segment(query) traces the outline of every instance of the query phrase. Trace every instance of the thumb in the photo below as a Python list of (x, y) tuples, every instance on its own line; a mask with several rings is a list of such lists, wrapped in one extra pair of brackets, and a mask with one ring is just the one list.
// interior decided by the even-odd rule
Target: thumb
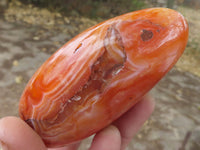
[(3, 150), (28, 150), (46, 150), (46, 148), (40, 137), (23, 121), (20, 119), (16, 117), (5, 117), (0, 120), (0, 139)]

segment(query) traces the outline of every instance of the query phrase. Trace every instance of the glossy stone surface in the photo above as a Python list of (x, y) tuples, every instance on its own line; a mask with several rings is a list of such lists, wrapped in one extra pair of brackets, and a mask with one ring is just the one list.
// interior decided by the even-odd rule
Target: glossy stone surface
[(83, 32), (71, 40), (62, 47), (45, 62), (32, 77), (24, 91), (21, 98), (19, 108), (20, 116), (40, 135), (48, 147), (60, 147), (87, 137), (101, 129), (116, 119), (139, 101), (141, 97), (145, 94), (171, 69), (183, 52), (187, 42), (188, 36), (188, 27), (184, 18), (176, 11), (164, 8), (157, 8), (138, 11), (126, 14), (109, 20), (99, 24)]

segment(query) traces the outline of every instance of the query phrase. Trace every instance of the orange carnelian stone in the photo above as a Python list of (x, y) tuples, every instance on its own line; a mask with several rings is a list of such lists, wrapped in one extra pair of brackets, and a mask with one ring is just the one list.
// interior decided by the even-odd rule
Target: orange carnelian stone
[(19, 110), (21, 118), (27, 122), (41, 137), (48, 147), (60, 147), (73, 142), (78, 141), (93, 134), (109, 124), (129, 109), (141, 99), (173, 66), (184, 51), (188, 37), (188, 26), (183, 16), (176, 11), (164, 8), (152, 8), (133, 12), (113, 18), (88, 29), (71, 40), (62, 47), (45, 62), (32, 77), (25, 89), (20, 100)]

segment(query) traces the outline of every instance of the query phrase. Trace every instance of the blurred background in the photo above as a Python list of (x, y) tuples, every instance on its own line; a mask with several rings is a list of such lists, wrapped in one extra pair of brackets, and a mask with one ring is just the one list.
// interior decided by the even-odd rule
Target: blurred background
[[(189, 40), (185, 51), (181, 58), (176, 65), (159, 83), (156, 87), (152, 89), (151, 94), (156, 98), (156, 108), (152, 116), (145, 124), (142, 129), (132, 141), (127, 149), (130, 150), (200, 150), (200, 0), (84, 0), (86, 1), (77, 0), (0, 0), (0, 92), (0, 117), (11, 116), (18, 116), (18, 103), (22, 92), (27, 82), (40, 65), (60, 47), (69, 40), (76, 35), (87, 28), (96, 24), (102, 21), (119, 15), (128, 12), (145, 8), (156, 7), (168, 7), (176, 10), (180, 12), (184, 15), (188, 22), (190, 30)], [(88, 138), (81, 145), (80, 150), (86, 150), (92, 139)]]

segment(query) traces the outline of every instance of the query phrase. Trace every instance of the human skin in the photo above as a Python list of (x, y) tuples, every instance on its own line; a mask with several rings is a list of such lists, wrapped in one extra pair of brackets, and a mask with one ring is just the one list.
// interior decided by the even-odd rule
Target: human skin
[[(95, 135), (89, 150), (124, 150), (133, 137), (137, 133), (144, 123), (150, 116), (154, 109), (154, 100), (150, 97), (146, 96), (138, 103), (122, 116), (110, 125), (100, 131)], [(22, 120), (16, 117), (9, 116), (11, 117), (5, 117), (0, 120), (0, 139), (3, 150), (28, 150), (26, 149), (33, 150), (77, 150), (80, 144), (81, 143), (71, 144), (65, 147), (60, 148), (56, 148), (46, 149), (45, 145), (39, 135), (30, 127)]]

